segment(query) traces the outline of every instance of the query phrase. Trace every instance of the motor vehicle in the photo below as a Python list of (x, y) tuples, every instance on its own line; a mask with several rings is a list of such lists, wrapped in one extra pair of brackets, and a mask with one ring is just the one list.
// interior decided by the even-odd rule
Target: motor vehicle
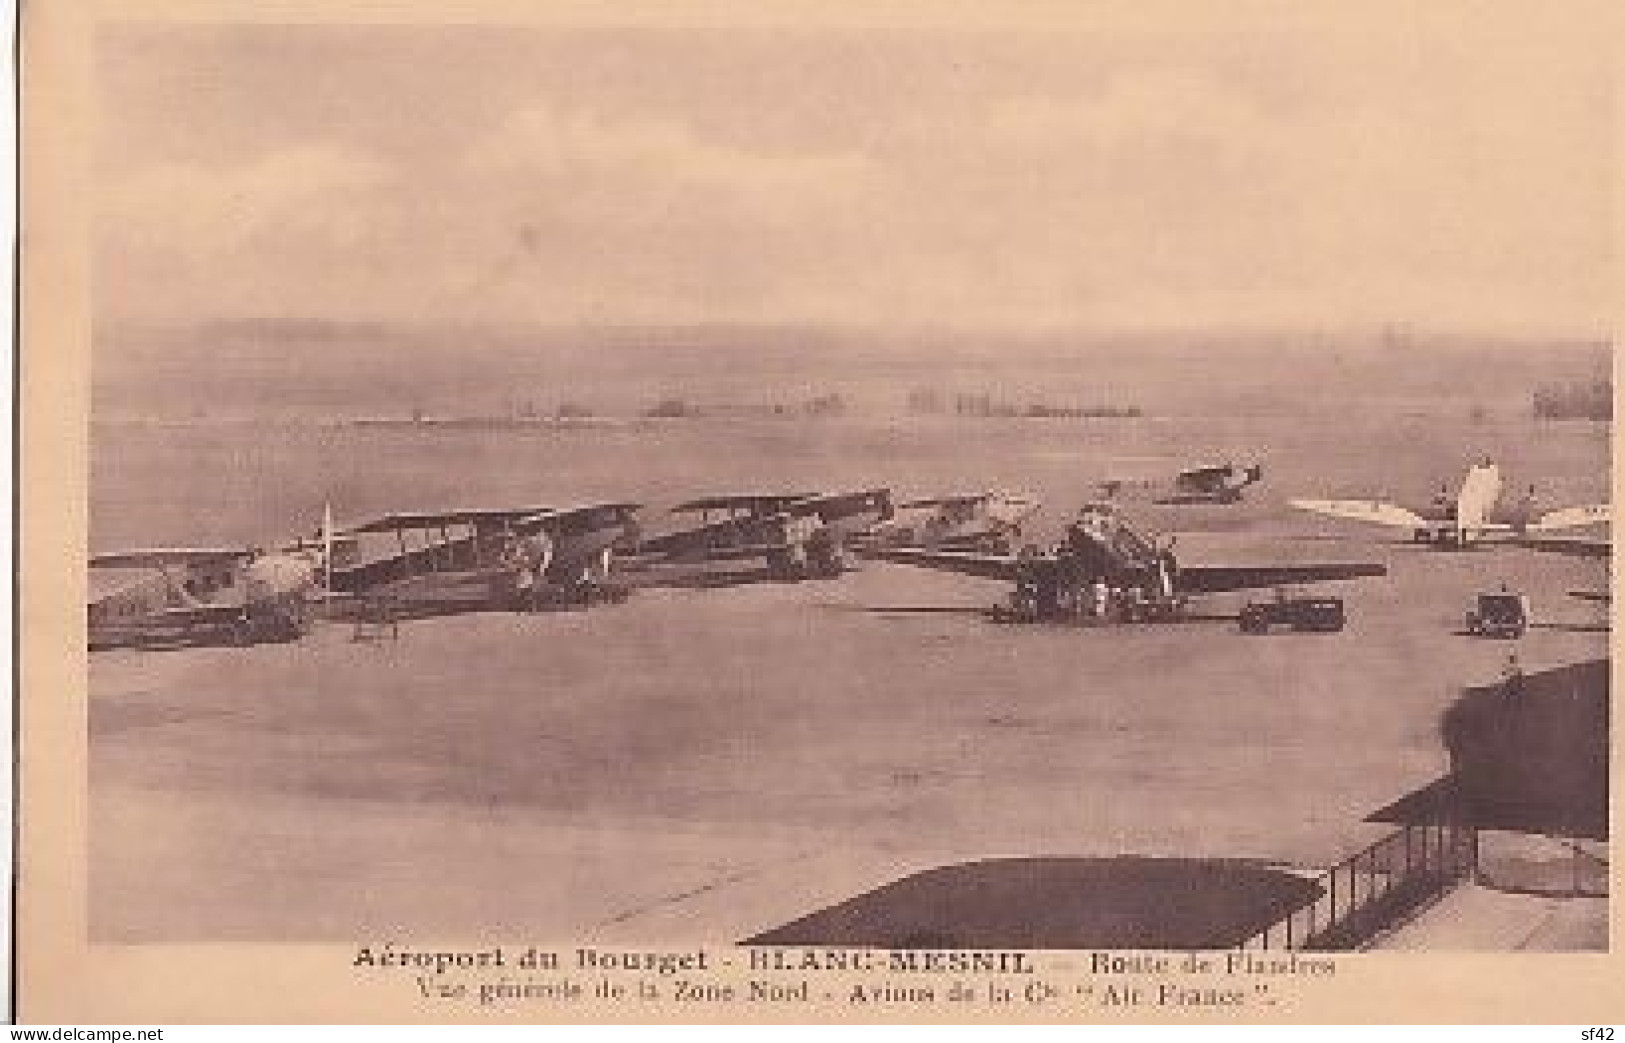
[(1503, 589), (1499, 591), (1478, 594), (1473, 607), (1466, 615), (1466, 630), (1476, 636), (1517, 639), (1527, 631), (1531, 616), (1529, 602), (1527, 595)]
[(1295, 596), (1278, 595), (1274, 600), (1249, 602), (1239, 614), (1239, 629), (1248, 634), (1265, 634), (1274, 626), (1285, 626), (1296, 632), (1338, 632), (1344, 628), (1346, 618), (1343, 600), (1337, 597), (1301, 595)]

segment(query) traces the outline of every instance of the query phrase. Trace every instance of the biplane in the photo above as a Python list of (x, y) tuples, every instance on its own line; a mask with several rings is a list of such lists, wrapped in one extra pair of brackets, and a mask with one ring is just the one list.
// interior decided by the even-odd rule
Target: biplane
[(640, 559), (646, 564), (678, 564), (763, 559), (772, 573), (782, 578), (838, 577), (847, 567), (849, 544), (893, 516), (891, 497), (887, 488), (846, 492), (716, 496), (692, 500), (672, 507), (671, 513), (681, 518), (698, 515), (699, 523), (644, 539), (639, 546)]
[(1464, 548), (1493, 539), (1519, 538), (1606, 523), (1611, 520), (1611, 506), (1607, 504), (1540, 510), (1535, 486), (1530, 485), (1523, 497), (1505, 500), (1499, 467), (1487, 459), (1470, 467), (1458, 491), (1454, 495), (1443, 485), (1428, 504), (1402, 505), (1372, 500), (1323, 500), (1295, 499), (1288, 502), (1297, 509), (1341, 519), (1410, 531), (1412, 541), (1444, 548)]
[(1011, 582), (1014, 586), (1007, 603), (995, 610), (996, 618), (1020, 622), (1063, 621), (1121, 622), (1177, 620), (1185, 613), (1189, 599), (1198, 596), (1386, 575), (1386, 567), (1375, 562), (1220, 566), (1187, 565), (1179, 561), (1168, 542), (1131, 526), (1110, 502), (1085, 505), (1058, 545), (1046, 552), (1029, 546), (1013, 556), (910, 549), (880, 549), (871, 555), (885, 561)]
[(897, 504), (895, 516), (875, 529), (868, 544), (875, 546), (1009, 553), (1019, 540), (1023, 525), (1042, 505), (1031, 496), (994, 492), (968, 494), (916, 499)]
[(610, 583), (617, 549), (634, 537), (637, 504), (604, 502), (570, 507), (528, 506), (393, 513), (344, 529), (342, 536), (355, 542), (356, 549), (327, 569), (326, 585), (332, 594), (425, 607), (464, 604), (529, 611), (550, 604), (588, 604), (619, 593)]
[(322, 563), (320, 551), (306, 545), (269, 552), (250, 547), (137, 549), (100, 553), (89, 557), (91, 596), (86, 607), (89, 643), (94, 648), (141, 644), (218, 642), (244, 645), (297, 639), (309, 631), (317, 594), (317, 575)]
[(1144, 478), (1113, 477), (1099, 483), (1100, 495), (1111, 500), (1130, 492), (1141, 491), (1151, 493), (1153, 503), (1162, 505), (1227, 504), (1239, 503), (1247, 487), (1262, 480), (1263, 474), (1262, 466), (1258, 464), (1246, 465), (1227, 462), (1202, 465), (1181, 471), (1170, 477)]

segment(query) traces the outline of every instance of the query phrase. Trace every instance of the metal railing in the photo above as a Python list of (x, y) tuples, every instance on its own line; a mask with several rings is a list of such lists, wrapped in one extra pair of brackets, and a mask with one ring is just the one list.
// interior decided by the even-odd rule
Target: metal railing
[(1411, 911), (1441, 895), (1472, 874), (1477, 860), (1477, 835), (1471, 828), (1447, 823), (1407, 825), (1336, 864), (1318, 877), (1319, 895), (1245, 940), (1240, 949), (1337, 951), (1355, 949)]

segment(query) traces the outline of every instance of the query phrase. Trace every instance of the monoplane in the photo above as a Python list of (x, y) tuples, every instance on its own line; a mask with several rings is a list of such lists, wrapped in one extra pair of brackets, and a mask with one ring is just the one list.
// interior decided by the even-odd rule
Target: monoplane
[(885, 561), (1011, 582), (1015, 585), (1006, 604), (997, 609), (997, 617), (1014, 621), (1077, 621), (1112, 622), (1176, 620), (1184, 615), (1190, 599), (1197, 596), (1386, 575), (1382, 564), (1363, 562), (1302, 564), (1192, 565), (1179, 561), (1171, 542), (1132, 527), (1111, 503), (1086, 504), (1057, 546), (1045, 552), (1031, 546), (1012, 556), (901, 549), (877, 549), (872, 556)]
[(1223, 462), (1201, 465), (1183, 470), (1169, 477), (1112, 477), (1098, 483), (1100, 495), (1108, 499), (1117, 499), (1131, 493), (1148, 493), (1156, 505), (1234, 504), (1242, 501), (1245, 488), (1262, 480), (1263, 470), (1261, 465)]
[(1522, 497), (1504, 499), (1500, 468), (1488, 459), (1470, 467), (1458, 491), (1453, 495), (1443, 486), (1428, 504), (1403, 505), (1375, 500), (1331, 500), (1295, 499), (1288, 502), (1295, 508), (1340, 519), (1410, 531), (1412, 541), (1447, 548), (1464, 548), (1490, 540), (1502, 540), (1568, 530), (1610, 522), (1612, 508), (1607, 504), (1577, 506), (1547, 510), (1540, 509), (1535, 486), (1530, 486)]

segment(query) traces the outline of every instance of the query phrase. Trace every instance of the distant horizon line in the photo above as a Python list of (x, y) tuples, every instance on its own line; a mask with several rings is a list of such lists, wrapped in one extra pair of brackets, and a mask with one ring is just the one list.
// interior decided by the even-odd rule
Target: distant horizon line
[(1374, 338), (1381, 342), (1412, 339), (1443, 340), (1482, 338), (1510, 341), (1544, 340), (1579, 346), (1612, 347), (1613, 330), (1521, 325), (1475, 326), (1459, 323), (1394, 320), (1318, 324), (1285, 322), (1163, 323), (1090, 322), (1019, 325), (992, 323), (888, 323), (797, 320), (591, 321), (555, 321), (507, 318), (378, 318), (245, 314), (194, 318), (108, 317), (97, 319), (97, 328), (148, 331), (232, 329), (342, 335), (397, 329), (448, 329), (537, 330), (561, 332), (647, 333), (711, 331), (720, 332), (741, 331), (909, 336), (934, 335), (989, 335), (1022, 338), (1046, 338), (1060, 336), (1285, 336), (1315, 338)]

